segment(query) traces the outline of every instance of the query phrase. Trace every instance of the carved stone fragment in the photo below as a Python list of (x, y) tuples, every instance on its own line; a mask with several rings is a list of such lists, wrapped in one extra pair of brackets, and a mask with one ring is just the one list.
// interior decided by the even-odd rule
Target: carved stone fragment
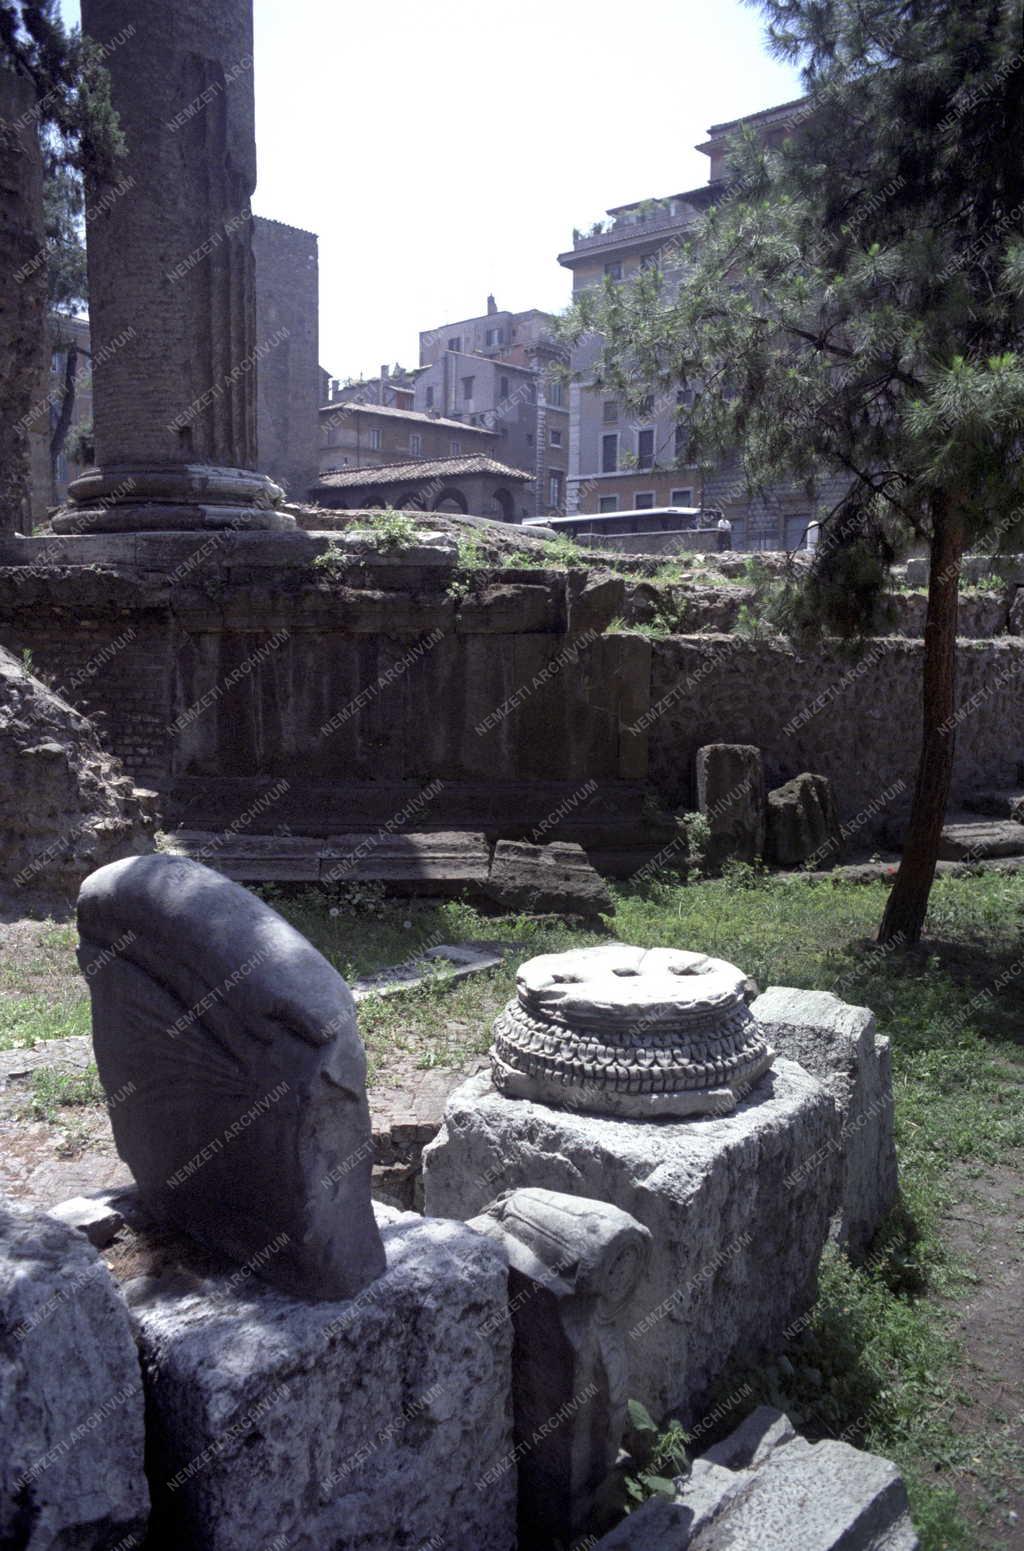
[(495, 1086), (507, 1096), (632, 1118), (728, 1113), (769, 1068), (774, 1057), (746, 1001), (750, 983), (740, 970), (720, 959), (673, 949), (645, 949), (618, 944), (538, 957), (523, 965), (517, 978), (517, 994), (496, 1020), (491, 1058)]

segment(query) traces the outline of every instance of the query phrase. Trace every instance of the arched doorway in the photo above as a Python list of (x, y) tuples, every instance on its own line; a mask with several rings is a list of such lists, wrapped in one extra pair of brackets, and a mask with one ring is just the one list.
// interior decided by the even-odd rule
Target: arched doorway
[(514, 500), (510, 492), (505, 487), (500, 487), (493, 492), (493, 501), (497, 509), (497, 514), (503, 522), (514, 522)]
[(438, 495), (431, 509), (436, 512), (452, 512), (464, 515), (468, 515), (468, 504), (462, 492), (454, 487), (444, 487)]

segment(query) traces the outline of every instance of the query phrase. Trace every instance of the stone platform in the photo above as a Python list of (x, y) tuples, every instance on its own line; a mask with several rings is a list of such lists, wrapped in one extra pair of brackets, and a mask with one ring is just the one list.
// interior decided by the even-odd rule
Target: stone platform
[(626, 1314), (629, 1393), (658, 1417), (674, 1408), (692, 1420), (704, 1395), (731, 1362), (753, 1362), (783, 1341), (786, 1327), (808, 1309), (815, 1296), (817, 1265), (839, 1197), (839, 1112), (823, 1085), (793, 1062), (781, 1058), (732, 1115), (675, 1121), (633, 1121), (592, 1116), (500, 1095), (487, 1074), (471, 1079), (452, 1094), (440, 1135), (424, 1152), (426, 1211), (430, 1216), (471, 1218), (503, 1191), (530, 1185), (609, 1202), (634, 1216), (654, 1236), (650, 1267)]

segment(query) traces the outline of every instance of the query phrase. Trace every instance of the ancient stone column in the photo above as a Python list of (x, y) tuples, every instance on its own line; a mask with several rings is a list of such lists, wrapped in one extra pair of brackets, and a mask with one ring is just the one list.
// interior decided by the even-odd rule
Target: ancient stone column
[(109, 179), (87, 189), (87, 233), (97, 466), (71, 485), (69, 506), (53, 522), (58, 532), (293, 526), (275, 509), (280, 487), (253, 469), (256, 457), (256, 374), (259, 362), (284, 341), (256, 337), (250, 196), (256, 180), (251, 0), (167, 0), (139, 7), (136, 0), (82, 0), (82, 28), (102, 49), (127, 150)]

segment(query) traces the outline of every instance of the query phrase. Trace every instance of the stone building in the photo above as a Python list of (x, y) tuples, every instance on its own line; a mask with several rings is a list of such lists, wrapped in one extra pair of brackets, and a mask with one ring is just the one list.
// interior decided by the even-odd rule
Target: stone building
[(552, 335), (554, 316), (536, 309), (515, 313), (499, 309), (491, 296), (484, 314), (420, 332), (420, 370), (414, 375), (415, 408), (493, 431), (500, 438), (499, 455), (503, 461), (532, 472), (533, 484), (527, 502), (529, 517), (564, 512), (569, 462), (569, 420), (565, 390), (558, 371), (563, 355)]
[(339, 509), (387, 508), (462, 513), (516, 524), (523, 520), (531, 477), (528, 472), (511, 468), (482, 453), (393, 463), (371, 468), (350, 468), (323, 474), (310, 497), (321, 506)]
[(501, 440), (495, 431), (467, 424), (458, 420), (375, 403), (336, 400), (320, 408), (320, 474), (347, 469), (368, 469), (400, 462), (456, 457), (477, 453), (497, 458)]
[(257, 364), (257, 464), (294, 499), (303, 501), (318, 472), (318, 437), (316, 412), (320, 401), (320, 374), (318, 362), (318, 239), (315, 234), (258, 215), (253, 218), (257, 342), (280, 337), (281, 330), (288, 330), (282, 342)]
[[(689, 393), (675, 392), (656, 398), (653, 394), (639, 412), (625, 406), (614, 394), (593, 388), (587, 378), (600, 353), (600, 340), (590, 339), (574, 352), (572, 370), (581, 377), (569, 390), (571, 464), (568, 479), (569, 512), (601, 513), (669, 506), (706, 506), (723, 509), (732, 522), (735, 548), (760, 549), (798, 546), (814, 513), (805, 493), (782, 489), (757, 502), (750, 501), (737, 465), (725, 465), (706, 476), (687, 460), (686, 411)], [(696, 147), (710, 159), (708, 184), (661, 199), (646, 199), (614, 208), (587, 233), (575, 232), (572, 249), (559, 255), (559, 262), (572, 272), (574, 294), (601, 283), (626, 281), (654, 265), (670, 274), (680, 246), (726, 187), (726, 152), (730, 139), (741, 126), (754, 129), (770, 143), (779, 141), (799, 123), (804, 103), (796, 101), (711, 127), (706, 141)]]

